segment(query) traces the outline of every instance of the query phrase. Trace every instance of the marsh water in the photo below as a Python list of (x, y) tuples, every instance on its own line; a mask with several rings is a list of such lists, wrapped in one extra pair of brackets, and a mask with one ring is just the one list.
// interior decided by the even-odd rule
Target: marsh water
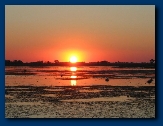
[[(147, 86), (149, 85), (147, 82), (151, 77), (154, 81), (153, 82), (149, 84), (151, 85), (155, 85), (155, 69), (134, 68), (118, 68), (107, 66), (96, 66), (90, 67), (86, 66), (76, 67), (62, 67), (54, 66), (36, 67), (32, 67), (25, 66), (21, 67), (6, 67), (5, 72), (6, 72), (5, 79), (5, 85), (8, 86), (38, 86), (76, 86), (82, 86), (101, 85), (122, 86)], [(106, 78), (108, 78), (108, 81), (106, 81)]]

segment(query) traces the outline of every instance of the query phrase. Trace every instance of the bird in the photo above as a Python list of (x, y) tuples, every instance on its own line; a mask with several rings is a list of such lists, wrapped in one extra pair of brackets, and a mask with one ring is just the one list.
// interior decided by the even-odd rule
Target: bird
[(109, 78), (106, 78), (105, 81), (109, 81)]
[(154, 80), (152, 78), (148, 80), (147, 83), (149, 84)]

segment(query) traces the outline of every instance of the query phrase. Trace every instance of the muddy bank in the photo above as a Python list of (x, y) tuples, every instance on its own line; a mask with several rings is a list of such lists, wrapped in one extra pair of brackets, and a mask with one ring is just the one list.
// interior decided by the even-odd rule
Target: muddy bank
[(138, 87), (130, 86), (115, 86), (98, 85), (94, 86), (37, 86), (5, 86), (5, 117), (8, 118), (155, 118), (155, 86), (142, 86)]

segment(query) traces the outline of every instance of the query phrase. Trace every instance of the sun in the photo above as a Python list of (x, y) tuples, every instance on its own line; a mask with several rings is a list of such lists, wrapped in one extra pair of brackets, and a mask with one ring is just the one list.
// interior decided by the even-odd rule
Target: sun
[(71, 58), (70, 56), (70, 62), (72, 63), (76, 63), (77, 61), (77, 57), (76, 56), (72, 56)]

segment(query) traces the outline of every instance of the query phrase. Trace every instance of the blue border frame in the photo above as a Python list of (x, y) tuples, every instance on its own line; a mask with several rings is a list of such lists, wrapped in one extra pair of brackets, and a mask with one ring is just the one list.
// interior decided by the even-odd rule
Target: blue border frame
[[(161, 55), (163, 52), (163, 50), (161, 50), (163, 39), (162, 35), (160, 34), (163, 34), (163, 23), (162, 25), (163, 19), (163, 9), (161, 0), (137, 0), (133, 1), (129, 0), (114, 0), (110, 1), (100, 0), (79, 0), (81, 1), (73, 0), (45, 0), (47, 1), (39, 0), (25, 0), (27, 1), (21, 0), (6, 0), (0, 3), (0, 16), (1, 14), (0, 27), (1, 38), (0, 47), (0, 61), (1, 59), (0, 66), (0, 74), (1, 74), (0, 78), (1, 82), (0, 87), (1, 85), (0, 92), (0, 100), (1, 98), (0, 110), (1, 114), (0, 115), (0, 122), (4, 124), (1, 125), (31, 125), (60, 125), (86, 125), (111, 125), (137, 125), (135, 126), (142, 125), (161, 125), (163, 118), (162, 119), (163, 107), (162, 109), (163, 103), (162, 102), (161, 96), (163, 96), (163, 91), (160, 90), (163, 89), (162, 79), (161, 78), (163, 68), (161, 64), (163, 64), (163, 60), (161, 59)], [(4, 66), (5, 66), (4, 62), (5, 56), (5, 5), (15, 5), (13, 4), (18, 5), (52, 5), (78, 5), (76, 4), (83, 5), (155, 5), (156, 7), (156, 43), (155, 47), (156, 51), (156, 119), (5, 119), (5, 100), (4, 96), (5, 90), (4, 91), (5, 85), (5, 77), (4, 75), (5, 71)]]

